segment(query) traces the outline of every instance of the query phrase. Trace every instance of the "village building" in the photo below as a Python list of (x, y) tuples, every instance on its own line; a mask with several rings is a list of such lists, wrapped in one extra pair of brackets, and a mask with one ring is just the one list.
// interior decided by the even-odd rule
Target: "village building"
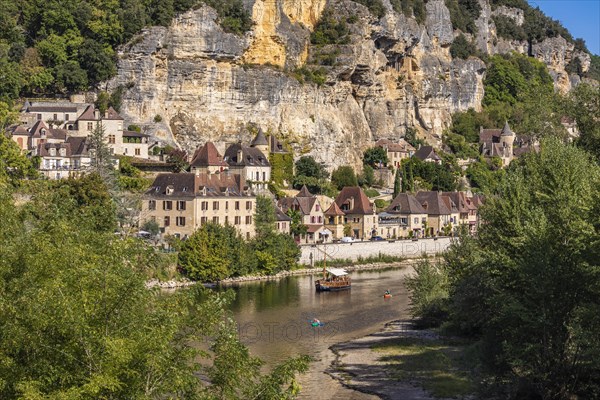
[(375, 144), (385, 150), (389, 161), (390, 165), (395, 168), (400, 168), (402, 160), (409, 158), (415, 153), (416, 149), (411, 145), (403, 139), (400, 139), (398, 143), (388, 139), (379, 139)]
[(295, 239), (300, 243), (316, 243), (319, 239), (319, 235), (324, 229), (324, 218), (323, 209), (317, 196), (310, 193), (306, 186), (303, 186), (297, 195), (293, 197), (286, 197), (279, 200), (278, 206), (281, 207), (282, 211), (287, 214), (290, 209), (301, 214), (301, 223), (307, 227), (307, 233)]
[(197, 149), (192, 158), (190, 165), (190, 169), (192, 173), (201, 174), (214, 174), (223, 172), (229, 169), (229, 165), (225, 161), (212, 142), (208, 141), (201, 148)]
[(292, 219), (287, 215), (277, 206), (275, 206), (276, 216), (276, 228), (278, 233), (287, 234), (291, 234), (291, 225)]
[(377, 234), (378, 223), (378, 219), (373, 206), (369, 199), (360, 187), (357, 186), (353, 187), (344, 187), (336, 197), (335, 202), (341, 211), (345, 213), (344, 224), (350, 225), (352, 236), (359, 239), (368, 239), (372, 236)]
[(459, 227), (466, 227), (467, 231), (465, 232), (472, 234), (476, 233), (478, 221), (478, 207), (475, 203), (472, 197), (468, 196), (466, 192), (443, 192), (442, 195), (451, 199), (458, 209), (459, 215), (458, 223)]
[(385, 211), (378, 215), (379, 229), (379, 235), (386, 238), (407, 238), (405, 237), (417, 238), (422, 237), (424, 233), (424, 228), (427, 223), (428, 217), (427, 213), (413, 194), (399, 193), (392, 201)]
[(443, 235), (445, 230), (453, 233), (458, 225), (459, 214), (458, 209), (449, 197), (442, 196), (441, 192), (433, 191), (422, 191), (416, 193), (415, 197), (427, 214), (427, 224), (424, 225), (425, 236), (438, 236)]
[(334, 201), (333, 201), (324, 214), (325, 228), (332, 232), (332, 240), (339, 240), (344, 236), (345, 218), (345, 214)]
[(502, 129), (484, 129), (480, 126), (479, 142), (481, 155), (488, 158), (499, 157), (502, 162), (502, 167), (508, 166), (513, 159), (517, 158), (526, 153), (533, 151), (537, 151), (539, 147), (538, 141), (533, 137), (525, 135), (516, 135), (511, 129), (507, 121)]
[(189, 237), (193, 232), (209, 222), (217, 224), (234, 226), (245, 239), (251, 239), (255, 234), (254, 216), (256, 205), (256, 198), (244, 183), (242, 177), (238, 175), (222, 174), (169, 173), (158, 175), (150, 188), (145, 194), (142, 206), (141, 219), (142, 223), (149, 220), (156, 221), (160, 229), (161, 233), (182, 238)]
[(91, 156), (89, 150), (89, 144), (87, 138), (71, 137), (64, 142), (56, 143), (39, 143), (34, 154), (40, 158), (39, 170), (43, 175), (49, 179), (60, 179), (72, 177), (73, 178), (78, 177), (89, 169), (91, 165)]
[(414, 153), (413, 157), (425, 162), (432, 162), (436, 164), (441, 165), (442, 161), (441, 157), (437, 154), (432, 146), (422, 146)]
[(268, 192), (268, 187), (271, 177), (271, 166), (267, 156), (260, 149), (265, 147), (261, 144), (251, 146), (247, 146), (237, 143), (229, 146), (226, 150), (223, 159), (228, 165), (228, 169), (233, 173), (243, 176), (245, 180), (252, 190), (259, 194)]

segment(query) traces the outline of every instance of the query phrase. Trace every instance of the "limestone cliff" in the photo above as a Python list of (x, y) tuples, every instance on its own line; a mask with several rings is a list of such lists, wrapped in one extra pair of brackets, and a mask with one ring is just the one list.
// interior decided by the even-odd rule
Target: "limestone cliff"
[[(148, 132), (190, 150), (208, 140), (216, 142), (222, 151), (226, 143), (249, 139), (247, 124), (252, 123), (277, 134), (293, 146), (296, 156), (310, 154), (331, 168), (344, 164), (359, 165), (361, 151), (380, 138), (398, 138), (403, 136), (407, 127), (414, 127), (432, 143), (440, 139), (442, 131), (451, 123), (451, 113), (470, 108), (481, 109), (485, 63), (473, 56), (469, 60), (451, 59), (449, 48), (456, 34), (452, 28), (449, 12), (443, 0), (429, 0), (426, 5), (427, 14), (424, 25), (393, 11), (388, 0), (383, 0), (388, 12), (378, 21), (365, 7), (349, 0), (245, 0), (255, 23), (253, 30), (242, 37), (224, 32), (218, 24), (216, 12), (206, 6), (177, 16), (169, 28), (155, 27), (145, 30), (119, 53), (118, 77), (109, 82), (109, 88), (123, 85), (128, 88), (124, 95), (122, 113), (133, 122), (143, 125)], [(350, 43), (338, 46), (335, 66), (327, 68), (326, 84), (300, 83), (291, 72), (311, 60), (310, 34), (326, 6), (332, 8), (335, 15), (342, 18), (352, 17)], [(548, 64), (559, 87), (565, 90), (573, 83), (563, 69), (571, 57), (578, 56), (585, 62), (584, 55), (574, 54), (573, 47), (559, 37), (534, 46), (531, 53)], [(476, 43), (484, 52), (528, 51), (526, 43), (509, 43), (496, 37), (491, 8), (486, 0), (480, 0), (483, 10), (477, 24), (479, 28)], [(497, 8), (496, 12), (519, 19), (518, 11)]]

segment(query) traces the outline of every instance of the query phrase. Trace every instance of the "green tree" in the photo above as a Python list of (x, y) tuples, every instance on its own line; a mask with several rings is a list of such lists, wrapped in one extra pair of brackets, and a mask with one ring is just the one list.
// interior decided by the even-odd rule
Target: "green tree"
[(290, 233), (295, 237), (307, 234), (308, 227), (302, 223), (302, 215), (300, 211), (289, 208), (286, 214), (292, 219), (290, 226)]
[(206, 282), (222, 280), (231, 274), (228, 256), (229, 249), (225, 242), (220, 239), (220, 225), (206, 224), (196, 231), (183, 243), (178, 256), (178, 266), (183, 269), (187, 275), (193, 279)]
[(329, 177), (329, 173), (327, 171), (324, 166), (315, 161), (312, 156), (302, 156), (296, 161), (295, 166), (296, 172), (296, 176), (301, 176), (312, 177), (318, 179), (326, 179)]
[(600, 349), (596, 334), (600, 321), (598, 317), (598, 241), (600, 237), (600, 167), (584, 152), (573, 146), (565, 145), (555, 138), (542, 140), (540, 154), (530, 154), (509, 169), (499, 188), (499, 196), (489, 197), (480, 214), (483, 220), (476, 239), (461, 241), (447, 256), (448, 273), (451, 278), (450, 299), (452, 321), (461, 331), (476, 335), (481, 341), (484, 363), (499, 376), (512, 379), (517, 390), (527, 393), (527, 398), (567, 398), (572, 396), (594, 398), (600, 392), (598, 359), (594, 356)]
[(401, 168), (397, 168), (395, 174), (393, 190), (393, 198), (397, 198), (398, 194), (402, 192), (402, 172)]
[(387, 166), (389, 161), (386, 150), (379, 146), (375, 146), (364, 151), (363, 156), (363, 164), (371, 166), (373, 168), (379, 168), (379, 166), (383, 166), (383, 167)]
[[(31, 161), (23, 154), (21, 150), (15, 142), (4, 134), (0, 134), (0, 182), (4, 181), (13, 185), (19, 185), (21, 180), (26, 179), (31, 179), (36, 178), (38, 174)], [(7, 112), (7, 115), (6, 119), (10, 118)], [(0, 114), (2, 111), (0, 108)]]
[(349, 186), (358, 186), (357, 178), (352, 167), (348, 166), (340, 166), (332, 172), (331, 179), (332, 184), (340, 190), (344, 187)]
[(476, 47), (472, 42), (468, 41), (466, 37), (462, 33), (455, 38), (450, 47), (450, 53), (453, 58), (460, 58), (466, 60), (471, 56), (476, 54)]

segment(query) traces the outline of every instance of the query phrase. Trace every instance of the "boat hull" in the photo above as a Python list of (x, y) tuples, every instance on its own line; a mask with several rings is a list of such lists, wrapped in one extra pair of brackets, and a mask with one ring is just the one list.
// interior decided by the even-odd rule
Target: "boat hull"
[(317, 291), (336, 291), (347, 290), (351, 289), (351, 284), (349, 283), (341, 284), (337, 284), (330, 282), (326, 282), (322, 283), (318, 281), (315, 285)]

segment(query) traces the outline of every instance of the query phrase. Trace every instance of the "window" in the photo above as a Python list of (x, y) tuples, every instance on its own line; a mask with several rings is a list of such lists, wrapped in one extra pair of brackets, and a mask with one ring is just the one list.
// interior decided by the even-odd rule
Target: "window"
[(108, 135), (108, 143), (111, 144), (115, 144), (115, 135)]
[(252, 202), (250, 201), (246, 201), (246, 210), (251, 210), (252, 208)]
[(219, 202), (217, 201), (213, 201), (213, 208), (211, 209), (215, 210), (219, 210)]
[(240, 203), (239, 201), (235, 201), (235, 210), (239, 210), (240, 208)]
[(246, 216), (245, 218), (245, 222), (247, 225), (251, 225), (252, 223), (252, 216)]
[(57, 114), (53, 114), (53, 120), (56, 121), (58, 120), (58, 118)]
[(212, 218), (212, 222), (216, 224), (219, 224), (219, 218), (220, 217), (216, 216)]
[(241, 223), (241, 217), (239, 216), (235, 216), (234, 225), (240, 225)]
[(208, 218), (206, 217), (201, 217), (201, 221), (200, 219), (201, 225), (207, 224), (206, 223), (208, 222)]
[(179, 226), (185, 226), (185, 217), (178, 216), (177, 218), (176, 216), (176, 225)]
[(259, 179), (259, 173), (257, 170), (256, 175), (256, 181), (259, 181), (260, 177)]
[(322, 217), (320, 216), (318, 216), (318, 222), (319, 224), (322, 223)]
[(229, 206), (229, 202), (227, 200), (225, 203), (225, 210), (227, 211), (229, 209), (228, 204)]
[(250, 240), (250, 232), (246, 232), (246, 239), (249, 240)]
[(124, 154), (127, 155), (128, 154), (128, 150), (126, 147), (124, 150)]
[(135, 154), (136, 156), (140, 156), (141, 154), (141, 150), (138, 148), (135, 149)]
[(42, 120), (42, 114), (37, 114), (37, 120)]
[(318, 204), (316, 204), (316, 211), (319, 212), (320, 210), (320, 205)]
[(261, 180), (266, 181), (266, 172), (263, 172), (262, 175), (263, 179)]
[(414, 224), (418, 224), (419, 223), (419, 219), (420, 218), (416, 217), (412, 220), (414, 220)]
[(89, 131), (93, 130), (93, 122), (88, 122), (87, 125), (87, 130)]
[(148, 209), (152, 211), (156, 209), (156, 201), (154, 200), (149, 200), (148, 207)]
[(311, 216), (310, 220), (311, 222), (311, 224), (315, 224), (315, 220), (316, 222), (315, 217), (316, 216)]
[(202, 201), (201, 204), (201, 210), (205, 211), (208, 210), (208, 201)]
[(168, 211), (172, 210), (172, 201), (163, 201), (163, 210)]
[(65, 114), (65, 121), (69, 121), (69, 117), (70, 119), (69, 115), (70, 114)]
[(166, 227), (170, 226), (170, 218), (169, 216), (165, 216), (164, 219), (164, 226)]
[(225, 216), (225, 224), (228, 225), (229, 223), (229, 217), (227, 216)]
[(186, 201), (177, 201), (177, 210), (184, 211), (182, 210), (186, 210)]

